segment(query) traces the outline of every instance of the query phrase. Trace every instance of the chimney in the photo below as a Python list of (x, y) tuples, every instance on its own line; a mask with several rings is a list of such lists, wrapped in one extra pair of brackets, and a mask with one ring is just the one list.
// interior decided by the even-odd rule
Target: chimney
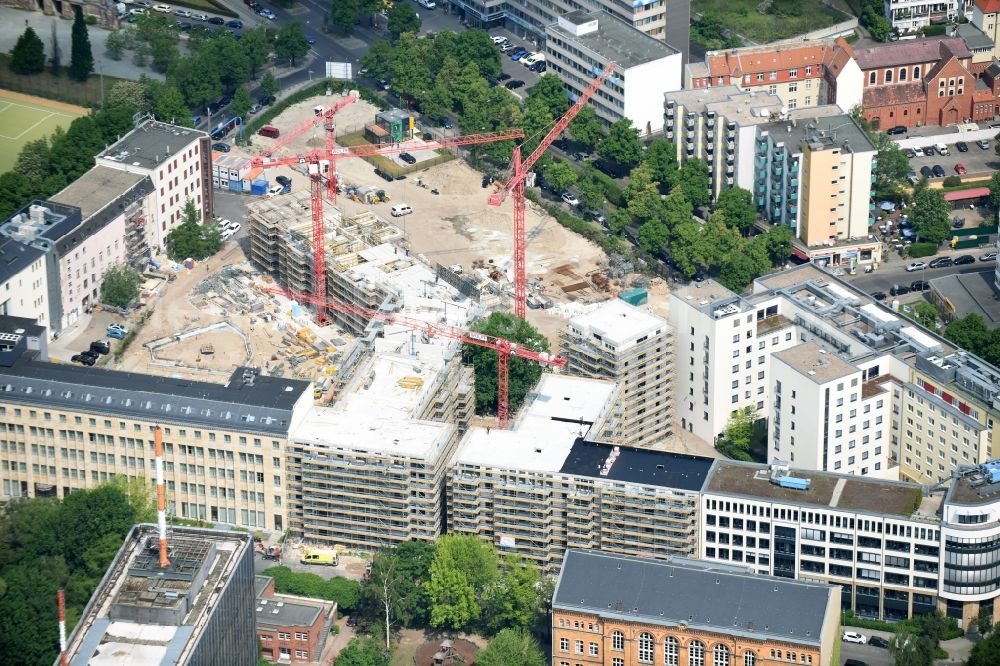
[(59, 634), (60, 656), (60, 662), (61, 666), (67, 666), (66, 647), (65, 605), (64, 594), (64, 590), (60, 588), (57, 596), (58, 612)]
[(163, 455), (162, 430), (158, 425), (155, 430), (155, 460), (157, 503), (157, 510), (159, 533), (159, 547), (160, 567), (165, 568), (169, 567), (165, 511), (165, 491), (163, 469)]

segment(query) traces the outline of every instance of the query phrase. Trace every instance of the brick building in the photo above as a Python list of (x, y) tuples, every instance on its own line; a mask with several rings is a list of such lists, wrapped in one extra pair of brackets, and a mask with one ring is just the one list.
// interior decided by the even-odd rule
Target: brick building
[(958, 35), (902, 41), (854, 49), (854, 59), (862, 70), (864, 83), (863, 102), (864, 116), (875, 129), (887, 129), (895, 126), (916, 127), (926, 125), (946, 126), (969, 121), (981, 121), (993, 118), (996, 108), (998, 90), (979, 80), (971, 71), (973, 57), (964, 39)]
[(611, 666), (665, 665), (764, 666), (793, 663), (816, 666), (833, 666), (839, 642), (839, 594), (834, 586), (759, 575), (739, 566), (717, 565), (680, 558), (657, 560), (594, 551), (569, 549), (553, 597), (552, 626), (553, 666), (596, 664)]
[(266, 576), (255, 576), (256, 611), (255, 615), (256, 633), (261, 646), (262, 656), (269, 661), (283, 663), (315, 662), (319, 660), (329, 636), (331, 624), (336, 618), (336, 603), (277, 594), (274, 588), (274, 579)]

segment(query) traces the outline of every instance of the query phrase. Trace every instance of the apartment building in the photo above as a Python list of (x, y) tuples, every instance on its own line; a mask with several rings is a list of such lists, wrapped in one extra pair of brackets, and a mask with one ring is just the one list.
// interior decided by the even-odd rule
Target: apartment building
[(559, 76), (567, 88), (570, 99), (576, 101), (610, 61), (618, 64), (616, 71), (603, 82), (589, 102), (599, 119), (608, 125), (622, 119), (629, 119), (633, 126), (645, 134), (661, 131), (663, 121), (662, 94), (667, 91), (680, 90), (682, 83), (683, 56), (681, 52), (666, 42), (653, 38), (605, 13), (598, 11), (574, 11), (559, 16), (546, 29), (545, 51), (548, 69)]
[(837, 663), (840, 639), (837, 587), (820, 583), (795, 581), (756, 574), (746, 568), (675, 557), (662, 561), (595, 551), (570, 549), (553, 595), (552, 628), (552, 663), (561, 666), (586, 663), (607, 666), (638, 666), (644, 664), (731, 665), (752, 666), (791, 663), (831, 666)]
[(962, 38), (971, 55), (970, 63), (967, 67), (972, 74), (979, 76), (992, 64), (995, 57), (995, 44), (993, 38), (989, 36), (979, 27), (971, 23), (964, 23), (950, 28), (950, 34)]
[(33, 320), (48, 329), (48, 337), (59, 332), (63, 321), (59, 269), (59, 242), (81, 223), (80, 209), (54, 202), (37, 200), (26, 205), (0, 226), (0, 311), (0, 316), (7, 315)]
[(981, 31), (989, 38), (993, 45), (992, 58), (1000, 58), (1000, 12), (1000, 0), (974, 0), (970, 19), (970, 23)]
[(132, 528), (66, 642), (64, 663), (77, 666), (99, 663), (175, 664), (179, 666), (206, 664), (251, 664), (257, 661), (259, 647), (254, 628), (254, 557), (250, 533), (187, 528), (172, 528), (168, 535), (170, 561), (165, 568), (161, 563), (159, 533), (155, 525), (139, 524)]
[(746, 92), (774, 95), (781, 99), (785, 111), (835, 104), (845, 113), (861, 102), (863, 82), (860, 69), (854, 60), (852, 47), (842, 38), (831, 40), (803, 43), (786, 43), (707, 52), (703, 61), (693, 62), (687, 66), (685, 73), (685, 89), (700, 89), (734, 85)]
[(193, 200), (204, 222), (213, 215), (213, 198), (210, 138), (207, 133), (194, 129), (163, 123), (148, 117), (137, 124), (136, 128), (96, 157), (96, 165), (149, 177), (152, 187), (146, 210), (149, 214), (142, 226), (145, 232), (145, 244), (154, 254), (164, 251), (167, 233), (183, 221), (183, 210), (188, 200)]
[(327, 641), (331, 639), (331, 627), (336, 618), (337, 608), (334, 602), (275, 593), (274, 577), (254, 576), (254, 588), (256, 601), (255, 616), (256, 635), (261, 647), (261, 656), (268, 661), (278, 663), (312, 663), (319, 662)]
[(956, 0), (931, 1), (927, 0), (885, 0), (885, 16), (893, 29), (901, 33), (917, 32), (920, 28), (933, 24), (949, 23), (955, 20), (957, 16), (963, 13), (963, 6)]
[(949, 481), (928, 491), (928, 486), (789, 468), (781, 462), (768, 466), (719, 460), (711, 471), (702, 494), (701, 559), (746, 565), (763, 574), (825, 582), (841, 586), (841, 608), (865, 617), (897, 620), (938, 610), (967, 626), (983, 606), (992, 609), (996, 621), (1000, 605), (994, 605), (1000, 586), (989, 572), (996, 568), (1000, 511), (1000, 463), (958, 467)]
[(783, 117), (783, 101), (776, 95), (745, 92), (733, 84), (714, 87), (664, 93), (664, 137), (676, 145), (678, 162), (682, 164), (691, 159), (700, 159), (708, 166), (713, 200), (726, 187), (739, 187), (750, 190), (754, 187), (755, 175), (756, 126)]
[(604, 443), (600, 438), (615, 418), (616, 405), (621, 402), (619, 388), (610, 381), (545, 374), (510, 430), (480, 427), (471, 428), (462, 440), (447, 473), (448, 530), (452, 533), (475, 535), (491, 542), (499, 551), (517, 554), (549, 572), (558, 571), (567, 548), (584, 548), (656, 558), (694, 554), (697, 496), (713, 459)]
[(51, 198), (54, 202), (80, 208), (80, 223), (56, 243), (62, 316), (59, 329), (72, 325), (90, 308), (100, 302), (100, 289), (106, 270), (116, 264), (125, 264), (140, 271), (146, 268), (151, 253), (146, 241), (145, 223), (150, 217), (152, 182), (148, 176), (138, 173), (96, 166)]
[(861, 263), (869, 263), (881, 260), (881, 243), (868, 238), (869, 223), (873, 223), (871, 205), (877, 151), (868, 136), (849, 115), (842, 113), (837, 106), (830, 105), (813, 109), (789, 119), (783, 119), (758, 125), (756, 151), (754, 158), (755, 176), (753, 191), (758, 210), (771, 224), (784, 224), (792, 229), (799, 255), (808, 260), (825, 265), (848, 265), (852, 268)]
[[(893, 312), (845, 282), (808, 264), (757, 279), (748, 295), (739, 296), (710, 281), (672, 292), (669, 320), (676, 333), (676, 415), (682, 427), (710, 442), (722, 432), (733, 410), (750, 406), (769, 421), (772, 455), (784, 457), (794, 451), (796, 466), (813, 465), (831, 471), (839, 460), (844, 470), (854, 454), (856, 472), (868, 467), (868, 473), (932, 484), (947, 478), (961, 464), (980, 464), (1000, 456), (997, 441), (1000, 418), (996, 400), (1000, 393), (1000, 370)], [(833, 430), (812, 431), (806, 436), (797, 431), (793, 450), (790, 424), (792, 403), (803, 411), (807, 423), (821, 418), (820, 408), (825, 409), (827, 385), (809, 381), (811, 402), (788, 401), (791, 389), (784, 383), (822, 356), (810, 346), (796, 368), (784, 367), (774, 375), (781, 353), (808, 342), (823, 349), (830, 368), (839, 367), (834, 356), (857, 369), (860, 390), (856, 407), (850, 407), (850, 396), (859, 392), (845, 381), (845, 405), (837, 405), (837, 390), (831, 391)], [(891, 405), (891, 430), (875, 439), (887, 417), (874, 391), (879, 389)], [(850, 433), (850, 421), (861, 419), (857, 432)], [(781, 401), (777, 400), (777, 381), (783, 377)], [(866, 414), (863, 405), (875, 399), (871, 412)], [(844, 415), (843, 428), (835, 421), (838, 414)], [(852, 455), (850, 445), (853, 440), (859, 448)], [(874, 462), (884, 462), (883, 469), (875, 470)], [(875, 443), (889, 437), (887, 446)], [(869, 459), (861, 457), (867, 446)]]
[(618, 425), (610, 440), (630, 446), (641, 447), (653, 444), (671, 435), (673, 427), (673, 332), (663, 318), (643, 311), (617, 298), (603, 303), (591, 312), (572, 318), (561, 334), (563, 355), (567, 358), (566, 372), (586, 377), (608, 379), (616, 382), (622, 388), (616, 421)]

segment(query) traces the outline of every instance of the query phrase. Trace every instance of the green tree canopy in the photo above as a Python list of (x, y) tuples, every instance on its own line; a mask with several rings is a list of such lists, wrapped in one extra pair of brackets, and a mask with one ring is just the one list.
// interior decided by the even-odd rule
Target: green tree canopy
[(212, 220), (203, 225), (199, 224), (200, 214), (192, 200), (188, 199), (183, 214), (183, 222), (168, 233), (167, 238), (168, 253), (174, 261), (182, 261), (187, 258), (201, 260), (217, 252), (221, 244), (221, 233), (216, 223)]
[(749, 451), (753, 429), (753, 425), (757, 418), (757, 414), (756, 409), (752, 406), (748, 406), (737, 410), (732, 414), (723, 433), (722, 437), (733, 446), (745, 451)]
[(147, 111), (150, 107), (150, 101), (147, 95), (147, 86), (148, 78), (144, 81), (119, 80), (106, 91), (104, 102), (106, 108), (121, 107), (130, 109), (132, 113)]
[(556, 74), (547, 73), (542, 76), (539, 81), (530, 91), (526, 100), (526, 104), (543, 104), (552, 118), (557, 118), (563, 115), (569, 107), (568, 99), (565, 86), (560, 78)]
[(476, 658), (476, 665), (482, 666), (545, 666), (547, 661), (537, 643), (529, 632), (520, 628), (508, 628), (501, 631), (489, 641), (486, 649), (479, 652)]
[(677, 183), (687, 200), (696, 208), (707, 205), (711, 198), (709, 174), (708, 166), (702, 160), (695, 158), (685, 162), (681, 168), (677, 179)]
[(385, 650), (373, 639), (369, 637), (355, 636), (339, 654), (333, 662), (334, 666), (387, 666), (390, 662)]
[(995, 212), (1000, 212), (1000, 171), (996, 171), (991, 177), (989, 184), (989, 204), (991, 209)]
[[(497, 386), (497, 351), (483, 347), (465, 345), (463, 351), (465, 362), (472, 364), (475, 372), (476, 414), (496, 414)], [(488, 318), (477, 321), (472, 327), (473, 331), (505, 339), (536, 351), (549, 351), (549, 341), (527, 322), (509, 313), (493, 312)], [(509, 371), (509, 409), (512, 414), (520, 407), (529, 391), (535, 386), (542, 373), (541, 366), (530, 360), (511, 356), (508, 363)]]
[(602, 158), (625, 168), (630, 169), (639, 164), (642, 154), (641, 144), (639, 140), (639, 130), (633, 127), (630, 120), (626, 118), (612, 124), (607, 135), (598, 146), (598, 154)]
[(231, 112), (236, 116), (240, 116), (246, 118), (248, 110), (253, 106), (254, 102), (245, 86), (239, 86), (235, 92), (230, 107)]
[(45, 70), (45, 55), (43, 42), (32, 28), (28, 27), (19, 37), (11, 53), (10, 67), (16, 74), (36, 74)]
[(43, 180), (48, 176), (51, 169), (49, 144), (47, 138), (43, 137), (36, 140), (25, 143), (22, 148), (15, 165), (15, 170), (24, 177), (39, 182)]
[(121, 60), (123, 53), (128, 47), (128, 42), (122, 30), (115, 30), (108, 33), (105, 42), (105, 49), (109, 56), (114, 60)]
[(570, 124), (568, 130), (572, 139), (588, 151), (594, 150), (600, 143), (604, 136), (604, 129), (602, 123), (598, 120), (592, 107), (584, 106)]
[(671, 190), (677, 182), (678, 175), (677, 149), (675, 144), (663, 139), (656, 139), (650, 143), (645, 152), (642, 159), (644, 165), (648, 166), (654, 180), (660, 184), (662, 190), (667, 191)]
[(517, 556), (508, 556), (503, 559), (500, 576), (493, 583), (486, 586), (483, 592), (482, 615), (482, 622), (488, 633), (494, 634), (505, 628), (517, 627), (529, 630), (535, 622), (540, 608), (539, 594), (541, 577), (540, 569)]
[(297, 59), (303, 57), (309, 52), (310, 46), (303, 29), (302, 24), (297, 20), (286, 24), (278, 31), (274, 45), (274, 52), (279, 60), (289, 60), (294, 68)]
[(432, 627), (444, 627), (456, 630), (463, 629), (479, 619), (480, 608), (477, 602), (475, 591), (464, 572), (441, 563), (436, 557), (431, 566), (431, 577), (427, 585), (427, 596), (430, 603), (430, 622)]
[(393, 61), (394, 51), (393, 45), (387, 40), (378, 40), (371, 43), (366, 53), (361, 59), (360, 63), (362, 68), (366, 70), (369, 75), (378, 79), (384, 79), (390, 75), (390, 63)]
[(390, 33), (394, 39), (398, 39), (403, 33), (411, 33), (416, 34), (420, 29), (421, 25), (421, 21), (415, 10), (409, 3), (401, 2), (394, 2), (388, 11), (388, 21), (387, 26)]
[(731, 187), (721, 191), (716, 202), (716, 210), (720, 211), (725, 215), (726, 223), (746, 235), (757, 221), (757, 211), (751, 192), (739, 187)]
[(139, 273), (123, 262), (109, 267), (104, 276), (101, 286), (101, 301), (116, 307), (126, 307), (138, 297), (141, 284), (141, 277)]
[(361, 4), (360, 0), (338, 0), (337, 2), (333, 2), (326, 17), (326, 24), (329, 29), (342, 35), (348, 36), (352, 33), (355, 26), (359, 21), (361, 10)]
[(949, 205), (945, 200), (943, 192), (938, 189), (920, 188), (914, 198), (913, 214), (914, 224), (920, 241), (939, 244), (948, 237), (951, 227), (950, 215), (951, 209)]
[(278, 92), (279, 88), (278, 82), (272, 71), (268, 70), (263, 75), (259, 84), (260, 92), (264, 95), (268, 95), (273, 96)]
[(905, 182), (911, 167), (908, 159), (899, 146), (890, 136), (880, 132), (870, 134), (877, 151), (876, 157), (877, 163), (874, 173), (876, 177), (875, 190), (879, 196), (888, 196), (897, 191), (900, 184)]
[(92, 53), (87, 26), (84, 20), (82, 9), (78, 4), (73, 6), (75, 16), (72, 28), (71, 39), (71, 60), (68, 72), (71, 79), (85, 82), (94, 69), (94, 59)]
[(547, 185), (554, 191), (558, 193), (565, 192), (575, 185), (578, 179), (578, 174), (567, 162), (560, 160), (559, 161), (553, 160), (546, 168), (544, 172), (544, 179)]
[(937, 641), (929, 636), (919, 634), (907, 627), (900, 627), (889, 641), (889, 653), (893, 658), (895, 666), (931, 666), (934, 660), (934, 653)]
[(358, 581), (338, 576), (327, 580), (317, 574), (295, 572), (285, 566), (276, 566), (264, 570), (260, 574), (274, 579), (276, 592), (336, 601), (341, 611), (347, 612), (353, 610), (358, 604), (360, 600), (360, 585)]
[(965, 666), (995, 666), (1000, 663), (1000, 633), (992, 629), (987, 638), (974, 644), (968, 660)]

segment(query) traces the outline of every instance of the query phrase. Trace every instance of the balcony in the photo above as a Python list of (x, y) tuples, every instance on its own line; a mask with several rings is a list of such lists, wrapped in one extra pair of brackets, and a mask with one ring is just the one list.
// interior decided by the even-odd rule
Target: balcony
[(793, 205), (788, 205), (788, 210), (789, 214), (793, 215), (797, 215), (798, 210), (797, 206)]
[(757, 197), (756, 200), (756, 205), (759, 207), (764, 207), (766, 203), (766, 198), (764, 197)]
[(775, 177), (779, 177), (783, 176), (784, 171), (783, 167), (776, 165), (772, 168), (772, 173)]
[(799, 182), (797, 178), (791, 178), (789, 182), (789, 186), (795, 188), (799, 187), (798, 186)]
[(781, 218), (782, 216), (782, 209), (779, 207), (777, 207), (772, 209), (772, 218)]
[(781, 203), (783, 199), (783, 195), (779, 192), (774, 192), (771, 196), (772, 200), (776, 203)]

